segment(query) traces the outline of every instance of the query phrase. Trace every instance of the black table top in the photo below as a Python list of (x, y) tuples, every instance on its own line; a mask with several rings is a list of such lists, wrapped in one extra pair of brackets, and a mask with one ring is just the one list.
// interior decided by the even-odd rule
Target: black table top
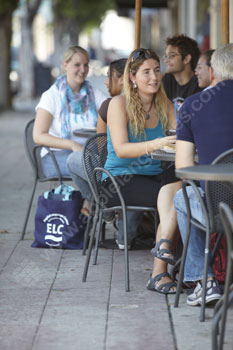
[(214, 164), (206, 165), (199, 165), (177, 169), (176, 170), (176, 176), (182, 179), (195, 180), (221, 181), (222, 182), (233, 182), (233, 164), (231, 163), (221, 163), (223, 164), (218, 164), (212, 165)]
[(79, 128), (81, 129), (77, 129), (73, 131), (73, 134), (76, 136), (87, 137), (94, 136), (96, 134), (96, 130), (91, 130), (85, 129)]

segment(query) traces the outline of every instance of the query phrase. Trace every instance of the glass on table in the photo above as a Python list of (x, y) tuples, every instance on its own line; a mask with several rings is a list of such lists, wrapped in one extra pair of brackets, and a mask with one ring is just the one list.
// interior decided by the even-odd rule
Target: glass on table
[(177, 135), (176, 134), (176, 129), (167, 129), (166, 131), (166, 135), (169, 136)]
[[(170, 144), (172, 145), (166, 145), (161, 148), (161, 150), (167, 152), (171, 153), (175, 153), (176, 148), (175, 144)], [(176, 129), (167, 129), (165, 130), (166, 136), (175, 136), (176, 134)]]

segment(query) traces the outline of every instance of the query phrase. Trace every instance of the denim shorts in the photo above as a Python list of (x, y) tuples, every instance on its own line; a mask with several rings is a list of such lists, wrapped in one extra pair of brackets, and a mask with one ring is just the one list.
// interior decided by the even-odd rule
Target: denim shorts
[[(57, 151), (52, 151), (56, 159), (61, 172), (61, 175), (64, 176), (70, 176), (69, 172), (66, 165), (67, 158), (72, 152), (72, 150), (61, 150)], [(46, 154), (42, 159), (42, 165), (43, 173), (46, 175), (44, 176), (50, 177), (57, 176), (57, 172), (53, 162), (49, 154)]]

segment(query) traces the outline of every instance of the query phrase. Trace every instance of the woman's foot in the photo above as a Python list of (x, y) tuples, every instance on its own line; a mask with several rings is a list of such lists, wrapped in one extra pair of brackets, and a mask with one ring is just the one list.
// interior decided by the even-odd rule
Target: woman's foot
[(162, 294), (175, 294), (176, 292), (176, 284), (173, 280), (172, 282), (170, 275), (166, 272), (164, 272), (152, 277), (152, 274), (147, 284), (147, 289), (153, 291), (155, 291)]
[(86, 216), (88, 217), (90, 213), (89, 211), (90, 210), (84, 207), (81, 209), (81, 213)]
[(171, 241), (167, 239), (162, 239), (158, 242), (157, 242), (155, 246), (151, 251), (152, 256), (156, 257), (172, 265), (175, 265), (176, 263), (176, 259), (174, 254), (173, 253), (173, 247)]
[(83, 203), (83, 206), (80, 212), (84, 215), (87, 216), (89, 216), (90, 212), (90, 203), (85, 199)]

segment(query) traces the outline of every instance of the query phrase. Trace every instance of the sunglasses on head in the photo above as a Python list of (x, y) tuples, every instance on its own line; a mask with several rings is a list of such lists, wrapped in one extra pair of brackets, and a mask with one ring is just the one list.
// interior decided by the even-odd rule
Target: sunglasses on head
[(149, 49), (145, 49), (141, 48), (142, 49), (138, 49), (137, 52), (136, 50), (132, 57), (131, 62), (132, 62), (136, 61), (139, 57), (144, 56), (146, 59), (151, 57), (151, 51)]

